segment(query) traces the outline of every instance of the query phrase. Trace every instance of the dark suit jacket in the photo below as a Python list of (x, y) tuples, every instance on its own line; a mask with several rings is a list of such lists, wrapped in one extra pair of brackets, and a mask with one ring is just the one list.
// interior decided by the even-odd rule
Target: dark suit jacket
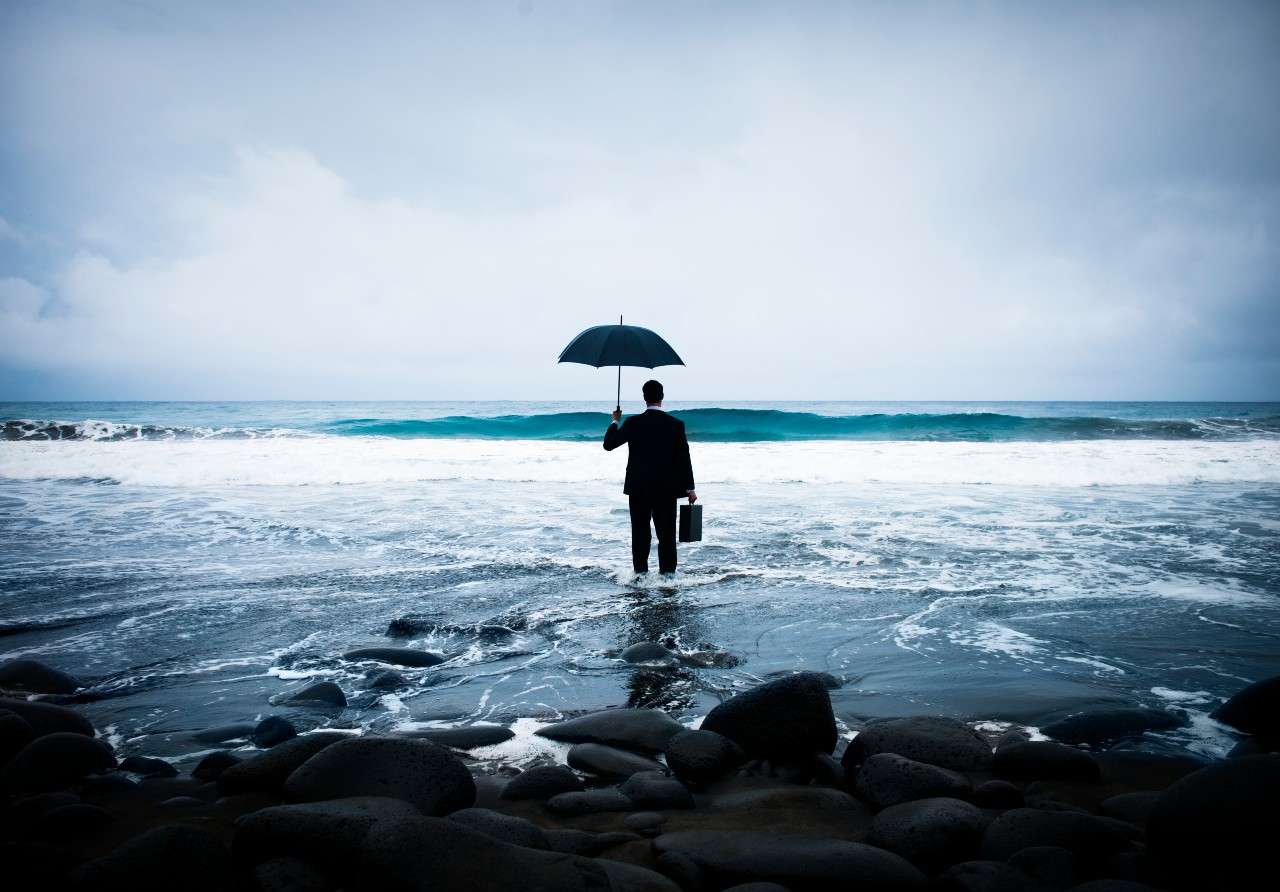
[(612, 450), (625, 443), (630, 444), (624, 489), (625, 494), (682, 497), (695, 487), (684, 423), (661, 410), (653, 409), (626, 418), (621, 425), (611, 424), (604, 434), (604, 450)]

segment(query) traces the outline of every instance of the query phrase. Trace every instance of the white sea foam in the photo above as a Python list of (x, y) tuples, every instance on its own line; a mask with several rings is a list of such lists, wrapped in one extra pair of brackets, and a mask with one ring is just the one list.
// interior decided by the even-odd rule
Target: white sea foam
[[(131, 485), (196, 486), (396, 483), (429, 480), (480, 480), (576, 483), (617, 480), (621, 462), (594, 444), (567, 442), (316, 437), (299, 439), (9, 442), (0, 443), (0, 476), (13, 479), (108, 479)], [(1222, 442), (1126, 440), (1089, 442), (901, 442), (695, 443), (695, 462), (701, 483), (864, 483), (983, 484), (1061, 487), (1251, 482), (1280, 482), (1280, 441), (1263, 439)]]

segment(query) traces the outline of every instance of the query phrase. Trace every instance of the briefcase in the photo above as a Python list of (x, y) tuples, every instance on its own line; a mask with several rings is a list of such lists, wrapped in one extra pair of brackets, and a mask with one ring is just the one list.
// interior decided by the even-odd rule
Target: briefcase
[(680, 542), (691, 542), (702, 541), (702, 504), (686, 504), (679, 507), (679, 525), (678, 538)]

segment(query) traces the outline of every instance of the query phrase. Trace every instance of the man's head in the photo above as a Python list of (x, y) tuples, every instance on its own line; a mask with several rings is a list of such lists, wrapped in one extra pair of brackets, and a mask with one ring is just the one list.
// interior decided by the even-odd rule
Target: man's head
[(664, 397), (664, 393), (662, 384), (656, 380), (650, 380), (645, 382), (642, 388), (642, 392), (647, 406), (660, 406)]

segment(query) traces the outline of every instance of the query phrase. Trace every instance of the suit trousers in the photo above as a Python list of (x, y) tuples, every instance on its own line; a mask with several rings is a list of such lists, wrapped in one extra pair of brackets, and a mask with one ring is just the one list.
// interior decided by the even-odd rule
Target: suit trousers
[(648, 562), (651, 546), (650, 522), (657, 533), (658, 543), (659, 573), (674, 573), (677, 564), (676, 525), (676, 496), (641, 494), (631, 494), (629, 498), (629, 503), (632, 537), (633, 568), (636, 573), (648, 572)]

